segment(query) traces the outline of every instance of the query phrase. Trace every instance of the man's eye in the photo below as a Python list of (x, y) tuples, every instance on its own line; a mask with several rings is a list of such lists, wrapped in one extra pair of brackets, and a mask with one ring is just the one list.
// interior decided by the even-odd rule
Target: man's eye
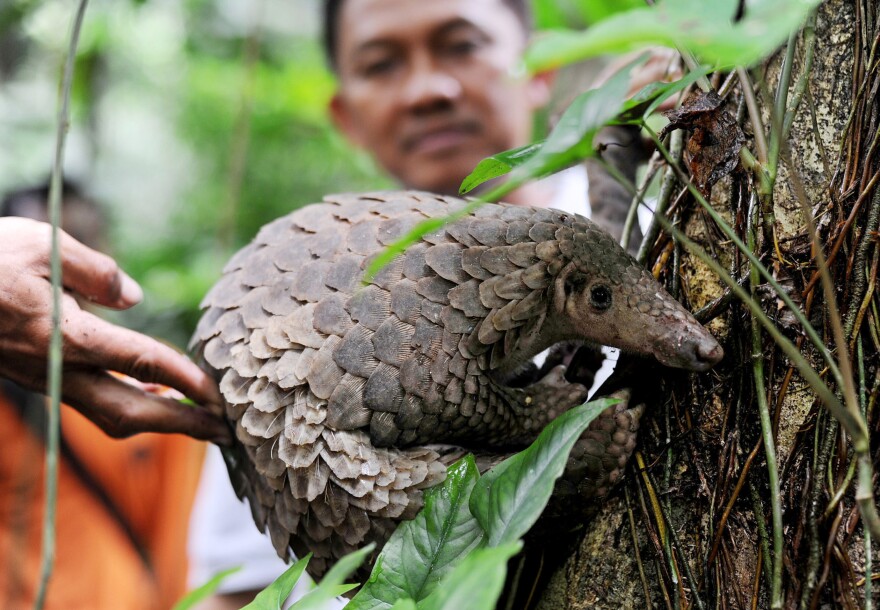
[(390, 58), (373, 61), (364, 64), (361, 70), (362, 74), (367, 77), (372, 77), (384, 75), (392, 71), (396, 65), (395, 59)]
[(464, 39), (462, 40), (451, 41), (444, 47), (447, 53), (454, 56), (467, 56), (472, 54), (478, 50), (480, 46), (478, 41), (470, 39)]

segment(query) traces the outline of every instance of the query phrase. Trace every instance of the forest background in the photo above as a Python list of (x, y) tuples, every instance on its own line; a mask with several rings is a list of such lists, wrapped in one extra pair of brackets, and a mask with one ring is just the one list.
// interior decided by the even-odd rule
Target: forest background
[[(319, 45), (321, 3), (317, 0), (126, 0), (95, 0), (90, 3), (77, 54), (65, 172), (104, 207), (111, 219), (110, 249), (122, 266), (145, 287), (145, 303), (132, 311), (109, 315), (129, 326), (184, 346), (198, 318), (198, 304), (231, 254), (250, 240), (262, 224), (329, 193), (392, 187), (365, 154), (351, 148), (330, 125), (325, 108), (335, 86)], [(69, 37), (70, 3), (59, 0), (0, 0), (0, 194), (47, 180), (53, 155), (60, 68)], [(580, 27), (602, 16), (601, 3), (590, 0), (539, 0), (533, 4), (537, 28)]]

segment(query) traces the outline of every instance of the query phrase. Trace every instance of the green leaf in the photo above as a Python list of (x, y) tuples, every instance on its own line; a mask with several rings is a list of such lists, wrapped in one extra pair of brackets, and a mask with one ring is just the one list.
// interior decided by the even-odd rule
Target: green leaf
[(462, 183), (459, 190), (461, 194), (467, 193), (480, 184), (509, 173), (512, 169), (529, 161), (544, 143), (539, 142), (499, 153), (482, 160), (472, 172)]
[(375, 548), (375, 542), (366, 546), (339, 559), (336, 563), (324, 577), (318, 586), (292, 605), (290, 610), (325, 610), (327, 602), (340, 595), (343, 595), (358, 585), (342, 583), (363, 563), (366, 558)]
[(506, 185), (510, 189), (531, 179), (545, 176), (560, 170), (593, 154), (592, 142), (596, 134), (604, 125), (618, 114), (629, 85), (629, 70), (645, 58), (640, 58), (623, 68), (600, 87), (589, 90), (577, 96), (544, 142), (504, 152), (481, 162), (474, 171), (462, 183), (461, 192), (466, 192), (488, 180), (512, 171), (510, 179)]
[(241, 565), (220, 572), (205, 583), (188, 593), (174, 605), (173, 610), (188, 610), (207, 598), (215, 592), (218, 587), (227, 577), (241, 569)]
[(417, 610), (417, 606), (415, 601), (411, 599), (407, 598), (403, 598), (398, 600), (391, 608), (391, 610)]
[(616, 14), (595, 24), (584, 31), (558, 30), (539, 37), (526, 53), (526, 64), (533, 71), (542, 71), (603, 54), (624, 52), (656, 45), (685, 48), (706, 62), (714, 64), (748, 66), (768, 55), (781, 45), (791, 33), (798, 29), (806, 17), (818, 4), (820, 0), (756, 0), (749, 3), (745, 15), (736, 23), (732, 23), (738, 4), (737, 0), (667, 0), (652, 7), (639, 8)]
[(431, 596), (418, 605), (419, 610), (494, 610), (505, 580), (507, 561), (523, 547), (519, 540), (499, 547), (478, 549), (474, 551), (441, 581), (440, 585)]
[(507, 459), (481, 477), (471, 494), (470, 509), (486, 533), (488, 545), (494, 547), (518, 540), (537, 520), (550, 498), (555, 481), (563, 472), (570, 452), (575, 442), (592, 421), (609, 406), (618, 403), (619, 399), (604, 398), (571, 409), (551, 422), (529, 448)]
[(297, 582), (303, 574), (306, 567), (311, 557), (310, 553), (293, 564), (271, 584), (258, 594), (252, 602), (244, 607), (251, 610), (280, 610)]
[(413, 520), (401, 524), (383, 548), (369, 580), (348, 605), (349, 610), (389, 609), (395, 600), (405, 597), (419, 602), (428, 596), (447, 573), (483, 539), (483, 532), (468, 508), (470, 493), (480, 476), (473, 457), (469, 455), (448, 468), (447, 477), (443, 483), (424, 492), (425, 506)]
[(702, 69), (690, 73), (681, 79), (668, 83), (657, 82), (648, 84), (629, 99), (625, 101), (619, 113), (610, 123), (619, 125), (628, 124), (640, 124), (649, 116), (666, 100), (689, 86), (708, 73), (708, 69)]

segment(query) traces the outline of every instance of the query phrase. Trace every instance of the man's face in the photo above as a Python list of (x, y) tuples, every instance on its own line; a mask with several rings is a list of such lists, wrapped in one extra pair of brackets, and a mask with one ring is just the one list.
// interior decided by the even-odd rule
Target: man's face
[(346, 0), (341, 11), (338, 32), (337, 59), (340, 87), (330, 106), (335, 122), (354, 143), (370, 151), (381, 165), (407, 187), (455, 194), (460, 183), (482, 158), (529, 142), (534, 108), (546, 102), (548, 93), (546, 81), (513, 76), (527, 39), (522, 23), (501, 0)]

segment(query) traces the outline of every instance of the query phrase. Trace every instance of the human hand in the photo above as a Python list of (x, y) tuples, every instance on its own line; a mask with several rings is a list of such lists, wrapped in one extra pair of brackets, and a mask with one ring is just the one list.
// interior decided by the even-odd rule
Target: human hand
[[(226, 445), (231, 441), (230, 432), (220, 416), (222, 400), (214, 381), (190, 360), (170, 347), (134, 331), (116, 326), (80, 308), (73, 295), (116, 309), (126, 309), (141, 301), (143, 294), (137, 283), (118, 268), (113, 259), (90, 249), (60, 230), (59, 236), (64, 292), (62, 299), (63, 367), (62, 400), (80, 411), (112, 437), (123, 437), (142, 432), (183, 433), (196, 438)], [(52, 303), (50, 277), (51, 226), (25, 218), (0, 217), (0, 375), (34, 391), (46, 392), (48, 348), (52, 329)], [(203, 407), (186, 405), (115, 377), (109, 371), (123, 373), (141, 382), (163, 384), (180, 391)]]

